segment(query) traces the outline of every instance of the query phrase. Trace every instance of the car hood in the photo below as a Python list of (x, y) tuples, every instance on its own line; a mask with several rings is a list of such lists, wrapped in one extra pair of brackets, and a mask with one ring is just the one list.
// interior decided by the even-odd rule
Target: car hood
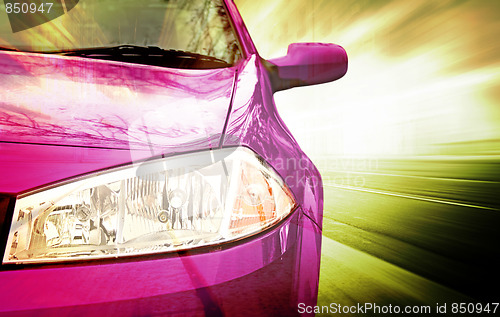
[(183, 70), (75, 57), (14, 52), (0, 52), (0, 175), (0, 192), (16, 193), (34, 187), (83, 173), (162, 154), (169, 154), (218, 146), (229, 108), (236, 71), (236, 67), (206, 70)]

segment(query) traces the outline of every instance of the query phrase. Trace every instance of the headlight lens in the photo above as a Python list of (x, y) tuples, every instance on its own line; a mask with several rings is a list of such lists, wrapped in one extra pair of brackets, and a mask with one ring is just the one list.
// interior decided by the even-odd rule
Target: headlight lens
[(242, 147), (203, 152), (144, 162), (140, 164), (106, 171), (31, 194), (17, 200), (6, 249), (3, 259), (3, 263), (22, 263), (90, 259), (154, 253), (186, 249), (231, 241), (260, 232), (283, 219), (293, 210), (295, 203), (292, 195), (279, 176), (254, 153), (248, 149)]

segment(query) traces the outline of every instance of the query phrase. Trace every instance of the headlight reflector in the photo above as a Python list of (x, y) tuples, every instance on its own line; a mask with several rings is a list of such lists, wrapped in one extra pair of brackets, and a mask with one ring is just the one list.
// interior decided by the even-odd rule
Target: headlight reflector
[(249, 149), (240, 147), (208, 151), (148, 161), (140, 164), (112, 169), (23, 196), (16, 203), (3, 263), (16, 263), (45, 262), (113, 257), (173, 251), (228, 242), (260, 232), (285, 218), (294, 208), (295, 202), (291, 193), (279, 176)]

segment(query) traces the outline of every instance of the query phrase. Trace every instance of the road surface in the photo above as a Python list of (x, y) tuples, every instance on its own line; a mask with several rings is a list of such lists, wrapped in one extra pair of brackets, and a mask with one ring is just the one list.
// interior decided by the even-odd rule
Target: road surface
[(500, 302), (500, 246), (500, 165), (494, 160), (457, 159), (452, 161), (441, 161), (428, 160), (378, 161), (376, 165), (362, 164), (363, 168), (355, 168), (353, 163), (349, 169), (327, 168), (320, 166), (324, 180), (325, 202), (322, 259), (318, 305), (329, 305), (333, 303), (344, 305), (375, 303), (381, 305), (412, 305), (431, 306), (434, 310), (437, 304), (448, 303), (448, 313), (452, 303)]

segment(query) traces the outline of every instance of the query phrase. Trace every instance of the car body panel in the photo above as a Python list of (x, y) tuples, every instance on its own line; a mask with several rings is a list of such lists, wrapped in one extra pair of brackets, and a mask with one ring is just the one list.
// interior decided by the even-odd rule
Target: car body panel
[(231, 97), (235, 68), (226, 68), (203, 70), (189, 69), (177, 69), (85, 58), (14, 52), (0, 52), (0, 88), (2, 92), (0, 126), (0, 141), (8, 142), (84, 146), (129, 149), (148, 149), (152, 147), (174, 147), (221, 132)]
[(53, 182), (94, 171), (151, 157), (218, 147), (231, 97), (236, 68), (205, 70), (184, 70), (82, 58), (12, 52), (0, 52), (0, 87), (2, 94), (0, 105), (0, 175), (0, 192), (17, 194)]
[[(298, 207), (279, 224), (256, 235), (214, 247), (139, 257), (40, 265), (3, 265), (0, 272), (0, 313), (14, 316), (91, 315), (151, 316), (176, 315), (298, 315), (297, 304), (315, 305), (318, 290), (323, 202), (321, 176), (311, 161), (302, 151), (280, 117), (274, 104), (269, 76), (232, 1), (226, 2), (242, 46), (243, 59), (236, 65), (228, 68), (209, 70), (183, 70), (70, 57), (9, 52), (0, 52), (0, 81), (2, 100), (0, 104), (0, 174), (5, 176), (0, 182), (0, 193), (7, 193), (10, 197), (66, 179), (149, 158), (224, 147), (241, 146), (250, 148), (260, 156), (281, 176), (294, 196)], [(0, 217), (6, 214), (6, 203), (1, 203)], [(8, 220), (1, 230), (8, 229)]]
[(248, 31), (242, 18), (233, 0), (226, 0), (225, 3), (229, 17), (230, 15), (233, 26), (233, 28), (239, 40), (241, 47), (243, 57), (246, 58), (251, 55), (258, 55), (258, 53)]
[[(287, 259), (282, 265), (292, 272), (296, 261), (295, 256), (289, 256), (284, 254), (296, 254), (300, 247), (297, 240), (300, 211), (291, 216), (277, 227), (265, 233), (257, 239), (248, 239), (227, 249), (208, 252), (197, 252), (187, 251), (180, 254), (172, 253), (166, 257), (155, 257), (146, 260), (138, 258), (117, 263), (105, 263), (93, 262), (85, 264), (59, 265), (48, 265), (43, 267), (14, 270), (0, 272), (0, 287), (1, 299), (0, 312), (21, 311), (117, 302), (140, 298), (150, 298), (189, 291), (221, 284), (265, 269), (269, 264)], [(127, 313), (120, 309), (114, 313)], [(293, 282), (294, 276), (288, 276)], [(168, 307), (163, 308), (168, 312)], [(266, 288), (265, 283), (262, 288)]]
[[(263, 97), (269, 85), (257, 56), (253, 55), (239, 65), (236, 90), (232, 105), (221, 119), (227, 121), (224, 142), (218, 146), (247, 146), (265, 159), (283, 178), (293, 193), (299, 206), (286, 221), (264, 233), (259, 238), (251, 237), (223, 247), (229, 249), (217, 250), (207, 247), (207, 252), (191, 255), (190, 251), (156, 256), (150, 260), (120, 261), (91, 264), (52, 265), (39, 267), (24, 266), (20, 269), (10, 266), (8, 270), (0, 272), (1, 293), (13, 295), (0, 297), (0, 309), (5, 312), (32, 313), (34, 309), (44, 311), (49, 315), (56, 312), (60, 314), (72, 307), (79, 307), (88, 313), (106, 303), (112, 303), (113, 312), (125, 315), (132, 314), (127, 308), (131, 300), (140, 298), (145, 302), (158, 300), (158, 296), (168, 303), (169, 299), (185, 292), (196, 294), (201, 289), (208, 291), (217, 285), (218, 292), (224, 293), (240, 278), (246, 279), (244, 284), (253, 283), (250, 288), (257, 292), (253, 300), (259, 301), (258, 297), (269, 292), (269, 287), (263, 278), (278, 267), (292, 273), (284, 275), (280, 283), (285, 283), (288, 288), (282, 291), (286, 299), (273, 299), (273, 303), (286, 302), (288, 306), (280, 308), (292, 313), (298, 303), (315, 304), (319, 277), (319, 258), (321, 243), (321, 224), (322, 198), (321, 178), (314, 166), (301, 150), (280, 119), (271, 98), (267, 99)], [(59, 179), (80, 175), (148, 157), (150, 153), (147, 149), (112, 149), (54, 145), (3, 143), (1, 157), (6, 163), (2, 172), (11, 176), (2, 183), (15, 189), (14, 183), (23, 184), (15, 192), (28, 190)], [(210, 307), (227, 312), (234, 309), (232, 302), (213, 295), (217, 298), (207, 299)], [(155, 147), (155, 154), (165, 153), (174, 148)], [(204, 314), (207, 303), (201, 305), (197, 313)], [(200, 142), (198, 149), (214, 147)], [(267, 310), (270, 314), (280, 307), (271, 307)], [(153, 313), (144, 307), (144, 314)], [(168, 309), (154, 305), (155, 309)], [(316, 183), (310, 177), (315, 175)], [(294, 166), (291, 161), (301, 165)], [(226, 303), (221, 308), (220, 302)], [(34, 156), (38, 162), (33, 163)]]
[(304, 210), (311, 219), (321, 228), (322, 222), (323, 199), (322, 182), (319, 172), (312, 162), (303, 152), (280, 117), (272, 98), (271, 85), (264, 66), (258, 57), (254, 55), (245, 62), (237, 78), (235, 92), (226, 130), (226, 135), (231, 137), (224, 141), (224, 146), (243, 144), (251, 148), (264, 158), (270, 165), (274, 167), (294, 193), (299, 204), (305, 206)]

